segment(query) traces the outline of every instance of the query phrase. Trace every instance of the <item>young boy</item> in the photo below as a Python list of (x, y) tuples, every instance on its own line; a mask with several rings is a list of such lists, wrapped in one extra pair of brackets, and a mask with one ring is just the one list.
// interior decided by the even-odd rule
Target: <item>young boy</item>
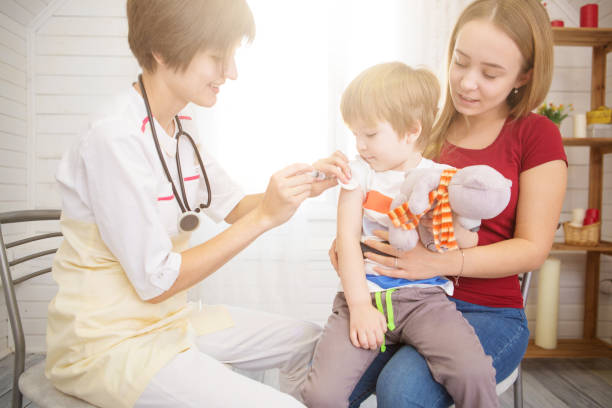
[[(338, 206), (337, 246), (341, 287), (334, 301), (331, 315), (316, 349), (311, 371), (302, 391), (303, 400), (311, 408), (348, 406), (348, 398), (358, 381), (385, 344), (399, 343), (412, 345), (424, 356), (435, 380), (444, 385), (458, 407), (498, 407), (499, 403), (495, 390), (495, 371), (490, 357), (485, 354), (473, 329), (447, 297), (453, 293), (453, 283), (442, 277), (420, 281), (391, 278), (377, 274), (373, 268), (378, 265), (362, 256), (360, 242), (367, 238), (372, 239), (374, 230), (386, 230), (391, 223), (387, 215), (391, 201), (398, 193), (406, 171), (413, 168), (448, 167), (423, 158), (421, 154), (428, 142), (435, 117), (440, 90), (436, 76), (424, 69), (413, 69), (402, 63), (395, 62), (377, 65), (367, 69), (351, 82), (342, 97), (341, 108), (343, 118), (355, 135), (359, 157), (351, 163), (352, 178), (349, 184), (342, 185)], [(460, 247), (475, 246), (477, 235), (466, 230), (458, 240)]]

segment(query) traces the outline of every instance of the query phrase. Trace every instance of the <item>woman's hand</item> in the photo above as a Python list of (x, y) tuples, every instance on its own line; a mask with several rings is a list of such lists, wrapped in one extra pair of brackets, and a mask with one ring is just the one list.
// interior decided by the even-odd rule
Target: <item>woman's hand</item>
[[(385, 266), (383, 267), (376, 266), (374, 269), (379, 274), (391, 277), (413, 280), (429, 279), (442, 274), (437, 272), (433, 266), (434, 261), (437, 254), (426, 249), (419, 241), (415, 247), (409, 251), (402, 251), (382, 242), (374, 240), (368, 240), (364, 244), (390, 255), (388, 256), (379, 255), (371, 252), (365, 252), (365, 257)], [(384, 240), (388, 240), (388, 232), (384, 231), (374, 231), (374, 234)]]
[(313, 167), (327, 176), (324, 180), (315, 180), (312, 187), (310, 197), (315, 197), (319, 195), (324, 191), (336, 185), (337, 185), (339, 179), (342, 183), (348, 183), (351, 177), (350, 168), (348, 164), (348, 160), (342, 152), (336, 150), (330, 157), (319, 160), (313, 164)]
[(313, 167), (307, 164), (293, 164), (277, 172), (271, 177), (267, 188), (259, 204), (255, 209), (257, 215), (266, 229), (272, 228), (285, 222), (292, 216), (303, 201), (311, 195), (311, 191), (314, 179), (309, 173), (313, 171)]
[(336, 240), (335, 238), (332, 242), (332, 243), (328, 252), (329, 257), (333, 267), (338, 275), (339, 275), (338, 266), (338, 255), (336, 247)]
[(375, 350), (382, 345), (387, 328), (387, 326), (384, 315), (377, 310), (371, 303), (366, 303), (350, 307), (350, 338), (351, 342), (354, 346), (359, 348)]

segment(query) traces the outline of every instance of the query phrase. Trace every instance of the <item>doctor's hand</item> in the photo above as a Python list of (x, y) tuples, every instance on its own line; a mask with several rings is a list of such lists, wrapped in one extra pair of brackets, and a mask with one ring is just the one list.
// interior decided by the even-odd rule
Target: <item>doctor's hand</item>
[(261, 201), (255, 209), (256, 213), (266, 229), (272, 228), (285, 222), (292, 216), (303, 201), (310, 196), (313, 182), (313, 176), (309, 173), (313, 171), (313, 167), (307, 164), (293, 164), (273, 174)]
[(348, 183), (351, 177), (350, 167), (349, 167), (347, 158), (341, 151), (335, 151), (330, 157), (319, 160), (314, 163), (313, 167), (320, 172), (325, 174), (326, 178), (323, 180), (316, 180), (313, 184), (310, 197), (316, 197), (326, 190), (338, 184), (338, 180), (343, 183)]

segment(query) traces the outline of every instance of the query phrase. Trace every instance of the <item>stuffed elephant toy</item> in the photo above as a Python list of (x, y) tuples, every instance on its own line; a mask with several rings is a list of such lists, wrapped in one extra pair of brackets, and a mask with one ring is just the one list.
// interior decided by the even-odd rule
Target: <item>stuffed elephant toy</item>
[[(501, 213), (506, 207), (510, 199), (512, 182), (490, 166), (482, 165), (474, 165), (457, 170), (448, 183), (448, 202), (452, 211), (452, 217), (455, 222), (459, 222), (465, 229), (475, 230), (480, 226), (481, 220), (493, 218)], [(392, 202), (391, 206), (392, 210), (405, 203), (412, 214), (422, 215), (431, 210), (436, 203), (430, 203), (430, 192), (437, 190), (440, 183), (444, 168), (429, 168), (425, 169), (413, 169), (408, 171), (400, 189), (400, 193)], [(431, 229), (419, 224), (416, 229), (405, 229), (401, 227), (391, 226), (389, 230), (389, 241), (392, 246), (402, 250), (410, 250), (417, 244), (419, 237), (424, 246), (433, 251), (438, 250), (430, 245), (435, 240)]]

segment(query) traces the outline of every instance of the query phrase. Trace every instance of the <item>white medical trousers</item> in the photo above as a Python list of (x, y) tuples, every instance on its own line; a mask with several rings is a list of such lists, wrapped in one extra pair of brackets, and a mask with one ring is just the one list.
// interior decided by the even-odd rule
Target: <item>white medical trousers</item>
[[(262, 312), (233, 307), (227, 307), (235, 324), (233, 327), (196, 338), (197, 349), (192, 348), (176, 356), (154, 376), (136, 403), (135, 408), (198, 407), (216, 408), (251, 407), (305, 407), (295, 398), (300, 398), (300, 388), (310, 368), (315, 345), (322, 329), (316, 324)], [(261, 370), (279, 367), (281, 392), (269, 386), (232, 371), (227, 365), (245, 370)]]

